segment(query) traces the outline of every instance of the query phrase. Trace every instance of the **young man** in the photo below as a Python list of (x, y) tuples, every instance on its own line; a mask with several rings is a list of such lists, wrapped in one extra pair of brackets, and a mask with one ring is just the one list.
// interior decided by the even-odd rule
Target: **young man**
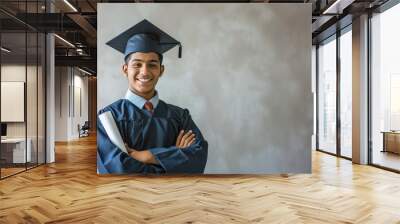
[[(180, 43), (146, 20), (144, 20), (106, 44), (124, 53), (125, 63), (122, 67), (123, 72), (129, 83), (129, 88), (124, 98), (117, 101), (100, 110), (99, 114), (110, 111), (113, 116), (122, 137), (128, 149), (128, 155), (111, 142), (100, 120), (98, 118), (97, 137), (97, 165), (99, 174), (144, 173), (203, 173), (206, 164), (208, 151), (208, 144), (191, 118), (189, 111), (161, 101), (155, 88), (159, 78), (163, 75), (165, 67), (162, 63), (162, 54)], [(181, 47), (178, 52), (181, 54)]]

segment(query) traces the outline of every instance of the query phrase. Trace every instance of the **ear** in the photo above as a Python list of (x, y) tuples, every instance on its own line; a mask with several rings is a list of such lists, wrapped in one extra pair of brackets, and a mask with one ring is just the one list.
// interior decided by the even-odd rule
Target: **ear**
[(165, 69), (164, 65), (161, 65), (160, 70), (160, 78), (163, 74)]
[(122, 71), (124, 76), (127, 77), (128, 77), (128, 65), (127, 64), (123, 64), (122, 67)]

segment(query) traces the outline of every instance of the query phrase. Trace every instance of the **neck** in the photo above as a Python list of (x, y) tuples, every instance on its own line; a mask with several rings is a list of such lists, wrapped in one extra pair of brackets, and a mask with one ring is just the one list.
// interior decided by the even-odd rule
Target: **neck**
[(131, 91), (135, 94), (142, 97), (147, 100), (149, 100), (155, 95), (155, 91), (154, 89), (151, 91), (147, 93), (139, 93), (136, 91), (132, 89), (129, 90)]

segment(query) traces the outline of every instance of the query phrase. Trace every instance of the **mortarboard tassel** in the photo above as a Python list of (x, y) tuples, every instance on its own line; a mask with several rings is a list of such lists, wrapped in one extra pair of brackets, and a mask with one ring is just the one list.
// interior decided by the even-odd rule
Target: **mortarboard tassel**
[(182, 56), (182, 46), (179, 42), (179, 48), (178, 57), (181, 58)]

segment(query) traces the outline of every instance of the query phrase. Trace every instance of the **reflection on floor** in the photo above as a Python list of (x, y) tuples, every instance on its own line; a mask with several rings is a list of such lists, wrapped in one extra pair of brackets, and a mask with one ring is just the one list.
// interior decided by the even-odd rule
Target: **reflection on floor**
[(398, 154), (393, 153), (389, 152), (383, 152), (376, 150), (373, 154), (373, 164), (375, 164), (393, 169), (399, 170), (400, 172), (400, 155)]
[[(11, 175), (21, 172), (26, 170), (25, 165), (25, 164), (12, 165), (7, 165), (3, 164), (1, 165), (6, 167), (2, 167), (0, 171), (1, 173), (1, 178), (4, 178)], [(36, 164), (32, 163), (28, 163), (27, 165), (27, 169), (29, 169), (36, 166)]]
[(3, 178), (11, 175), (25, 170), (25, 166), (24, 168), (1, 168), (1, 177)]
[(352, 148), (344, 147), (342, 147), (341, 150), (341, 155), (345, 157), (352, 158)]

